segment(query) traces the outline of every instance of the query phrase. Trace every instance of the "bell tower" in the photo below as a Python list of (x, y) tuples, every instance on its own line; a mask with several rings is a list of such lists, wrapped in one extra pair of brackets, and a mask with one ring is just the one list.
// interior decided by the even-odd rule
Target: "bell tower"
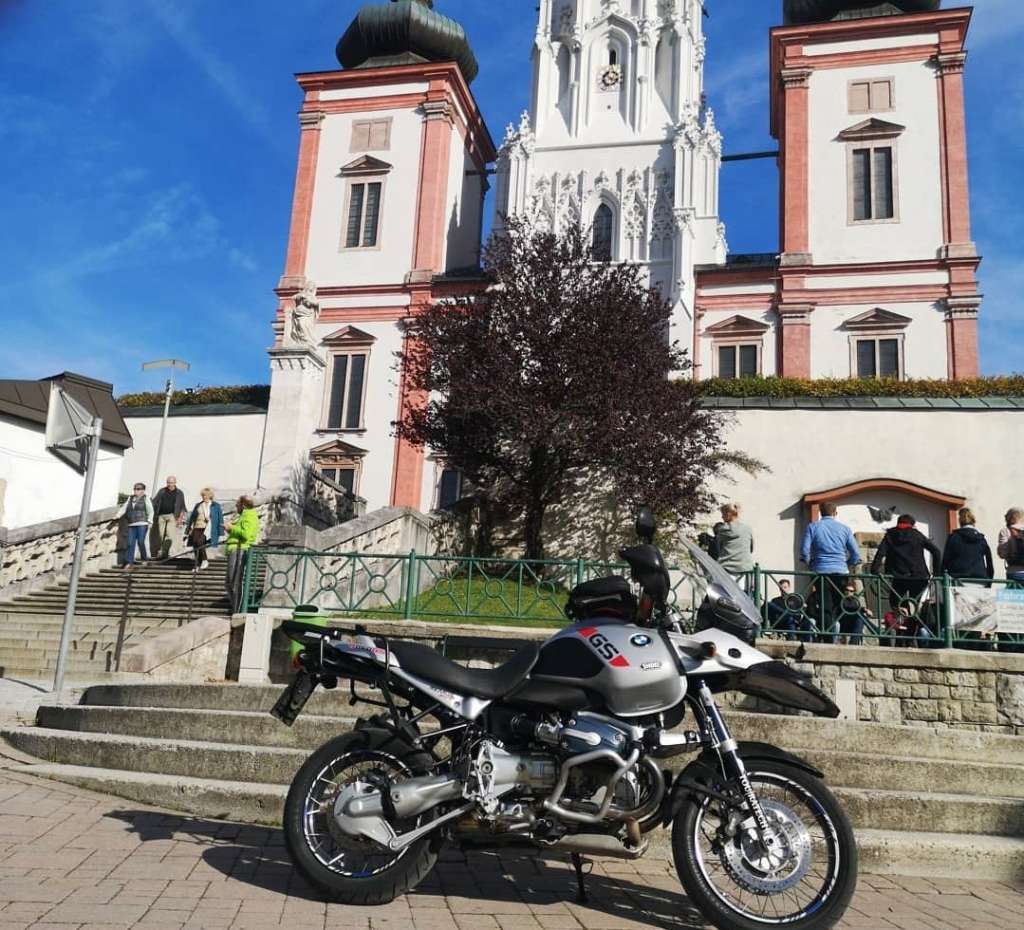
[(718, 213), (718, 183), (722, 140), (703, 95), (704, 39), (701, 0), (541, 0), (532, 57), (533, 71), (531, 106), (517, 127), (509, 127), (498, 160), (496, 229), (506, 215), (530, 215), (541, 228), (561, 229), (576, 221), (592, 231), (595, 256), (607, 260), (636, 262), (647, 268), (650, 281), (673, 305), (673, 337), (690, 346), (693, 333), (694, 265), (725, 261), (726, 244)]

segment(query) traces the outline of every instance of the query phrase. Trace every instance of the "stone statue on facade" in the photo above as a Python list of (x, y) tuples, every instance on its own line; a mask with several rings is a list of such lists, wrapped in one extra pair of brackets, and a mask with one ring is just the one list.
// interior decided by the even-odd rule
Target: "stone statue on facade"
[(314, 348), (317, 343), (315, 328), (320, 312), (320, 303), (317, 297), (317, 286), (310, 282), (293, 298), (293, 307), (286, 317), (283, 345), (287, 348)]

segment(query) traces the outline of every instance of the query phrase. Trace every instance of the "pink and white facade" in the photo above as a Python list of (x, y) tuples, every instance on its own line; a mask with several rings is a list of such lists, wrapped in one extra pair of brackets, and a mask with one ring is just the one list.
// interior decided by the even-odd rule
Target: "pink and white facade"
[[(402, 321), (433, 301), (469, 287), (447, 272), (478, 266), (488, 165), (495, 157), (494, 146), (469, 87), (455, 62), (427, 62), (299, 75), (298, 82), (303, 91), (297, 176), (285, 270), (276, 290), (279, 300), (271, 358), (272, 391), (260, 481), (264, 487), (289, 486), (308, 464), (366, 499), (371, 509), (391, 505), (430, 509), (435, 502), (442, 469), (419, 449), (395, 441), (391, 428), (404, 404), (417, 402), (402, 385), (395, 358), (403, 351)], [(311, 345), (291, 345), (285, 331), (297, 299), (302, 293), (313, 294), (318, 307)]]
[(971, 236), (963, 77), (971, 9), (946, 10), (779, 27), (771, 31), (771, 126), (780, 146), (780, 255), (763, 261), (739, 259), (698, 269), (694, 353), (699, 378), (756, 374), (807, 378), (877, 376), (962, 379), (978, 375), (977, 315), (981, 302), (976, 275), (980, 260)]

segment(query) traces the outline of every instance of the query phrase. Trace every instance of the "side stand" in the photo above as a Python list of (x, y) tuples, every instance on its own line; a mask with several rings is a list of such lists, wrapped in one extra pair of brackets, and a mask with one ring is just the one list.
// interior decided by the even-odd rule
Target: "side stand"
[(578, 887), (578, 903), (583, 904), (587, 903), (588, 899), (584, 880), (585, 874), (583, 870), (584, 862), (582, 855), (577, 852), (572, 852), (571, 857), (576, 875)]

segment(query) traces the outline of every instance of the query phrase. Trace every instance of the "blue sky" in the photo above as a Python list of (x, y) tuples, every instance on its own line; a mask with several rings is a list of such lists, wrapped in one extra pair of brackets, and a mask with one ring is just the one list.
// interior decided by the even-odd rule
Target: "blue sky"
[[(0, 176), (0, 254), (3, 337), (0, 341), (0, 378), (38, 378), (69, 368), (112, 381), (119, 392), (158, 387), (159, 376), (139, 371), (145, 360), (175, 356), (194, 363), (188, 384), (263, 383), (269, 378), (266, 354), (275, 299), (271, 291), (281, 272), (295, 167), (299, 96), (292, 73), (335, 68), (334, 44), (361, 3), (350, 0), (0, 0), (0, 140), (4, 169)], [(1023, 266), (1024, 74), (1018, 66), (1024, 23), (1022, 0), (977, 0), (968, 72), (969, 122), (975, 236), (984, 255), (983, 366), (987, 374), (1024, 370)], [(780, 19), (781, 0), (709, 0), (707, 85), (729, 152), (769, 149), (767, 98), (767, 29)], [(437, 7), (465, 23), (483, 68), (473, 87), (496, 139), (526, 105), (529, 91), (529, 50), (535, 23), (535, 0), (441, 0)], [(733, 251), (768, 251), (776, 248), (776, 178), (772, 162), (726, 166), (722, 207)]]

